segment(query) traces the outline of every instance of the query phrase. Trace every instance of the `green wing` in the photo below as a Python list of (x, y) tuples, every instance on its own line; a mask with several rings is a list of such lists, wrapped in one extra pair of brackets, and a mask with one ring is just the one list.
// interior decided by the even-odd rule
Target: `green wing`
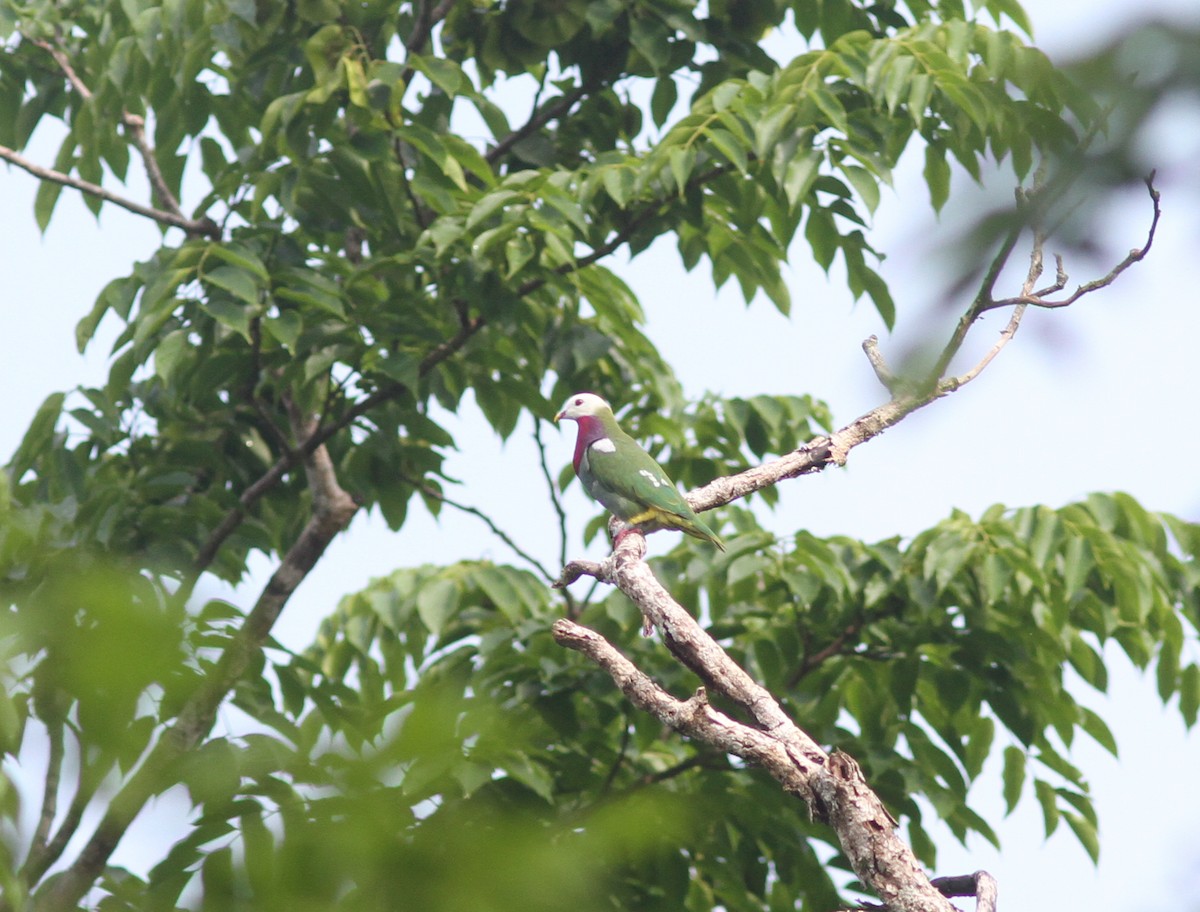
[(598, 483), (621, 498), (641, 507), (687, 519), (694, 515), (686, 501), (661, 466), (630, 437), (617, 438), (614, 434), (611, 438), (615, 448), (613, 452), (597, 452), (593, 450), (589, 455), (589, 465)]
[(610, 452), (592, 449), (589, 453), (588, 469), (597, 486), (604, 489), (604, 497), (596, 496), (606, 507), (623, 521), (640, 525), (647, 529), (663, 528), (679, 530), (698, 538), (710, 541), (723, 551), (724, 545), (719, 538), (695, 513), (660, 465), (628, 435), (609, 434), (615, 448)]

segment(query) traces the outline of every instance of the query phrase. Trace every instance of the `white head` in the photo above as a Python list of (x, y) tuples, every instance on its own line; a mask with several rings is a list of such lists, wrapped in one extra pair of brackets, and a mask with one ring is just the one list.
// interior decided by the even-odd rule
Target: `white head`
[(597, 416), (605, 412), (611, 414), (612, 410), (609, 404), (601, 397), (589, 392), (581, 392), (570, 396), (554, 419), (556, 422), (563, 419), (578, 421), (580, 418)]

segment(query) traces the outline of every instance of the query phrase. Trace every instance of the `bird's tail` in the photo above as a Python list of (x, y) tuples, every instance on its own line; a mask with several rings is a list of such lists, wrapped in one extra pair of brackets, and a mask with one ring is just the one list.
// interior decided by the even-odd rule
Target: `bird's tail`
[(698, 518), (677, 517), (678, 526), (680, 530), (693, 537), (710, 542), (723, 552), (726, 550), (723, 542), (710, 527)]

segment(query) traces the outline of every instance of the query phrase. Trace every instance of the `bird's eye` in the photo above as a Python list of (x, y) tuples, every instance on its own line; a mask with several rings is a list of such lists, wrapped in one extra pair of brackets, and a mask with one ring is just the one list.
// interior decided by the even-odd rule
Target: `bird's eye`
[(574, 403), (574, 405), (578, 406), (582, 406), (583, 402), (582, 398), (577, 398)]

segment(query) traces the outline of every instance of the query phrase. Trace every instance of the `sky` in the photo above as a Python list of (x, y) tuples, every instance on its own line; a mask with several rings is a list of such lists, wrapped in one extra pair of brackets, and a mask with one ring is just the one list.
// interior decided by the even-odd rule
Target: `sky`
[[(975, 382), (854, 451), (847, 467), (789, 482), (767, 524), (782, 535), (803, 527), (819, 535), (846, 534), (868, 540), (915, 534), (959, 508), (975, 516), (991, 504), (1060, 506), (1094, 491), (1128, 490), (1146, 506), (1200, 522), (1200, 431), (1192, 417), (1196, 402), (1195, 340), (1200, 337), (1197, 256), (1200, 233), (1200, 180), (1194, 175), (1200, 128), (1195, 111), (1161, 123), (1145, 151), (1160, 173), (1164, 215), (1153, 254), (1113, 287), (1068, 309), (1028, 313), (1017, 338)], [(886, 399), (859, 346), (872, 333), (893, 361), (923, 337), (944, 338), (961, 307), (943, 291), (957, 226), (990, 200), (958, 174), (949, 211), (934, 219), (916, 167), (901, 168), (873, 223), (872, 240), (889, 255), (882, 268), (897, 301), (901, 321), (890, 336), (868, 302), (851, 303), (837, 271), (829, 278), (806, 263), (800, 246), (789, 270), (794, 312), (788, 320), (763, 301), (746, 308), (734, 283), (714, 293), (705, 267), (686, 275), (668, 245), (618, 267), (648, 310), (648, 332), (691, 394), (811, 393), (828, 401), (840, 425)], [(1200, 790), (1191, 785), (1200, 766), (1200, 733), (1186, 732), (1175, 706), (1162, 707), (1152, 681), (1110, 650), (1110, 688), (1105, 696), (1076, 681), (1075, 693), (1110, 722), (1122, 751), (1119, 761), (1081, 739), (1071, 757), (1088, 773), (1100, 816), (1102, 859), (1095, 868), (1065, 826), (1047, 841), (1032, 797), (1003, 821), (998, 769), (989, 770), (972, 789), (976, 809), (997, 826), (1002, 852), (976, 839), (963, 850), (942, 830), (938, 874), (988, 869), (998, 878), (1004, 907), (1034, 912), (1071, 908), (1136, 912), (1167, 907), (1200, 908)], [(35, 182), (21, 171), (0, 168), (0, 260), (6, 287), (0, 302), (0, 380), (6, 393), (0, 430), (0, 454), (11, 453), (39, 403), (50, 392), (103, 379), (107, 352), (104, 342), (78, 356), (72, 330), (103, 286), (159, 247), (159, 232), (144, 220), (107, 206), (98, 221), (66, 190), (47, 234), (39, 236), (31, 213)], [(290, 647), (304, 647), (339, 597), (398, 567), (445, 560), (447, 554), (512, 561), (514, 556), (474, 518), (446, 510), (437, 522), (418, 509), (399, 533), (389, 532), (377, 516), (363, 516), (333, 546), (290, 604), (277, 634)], [(505, 445), (481, 430), (479, 417), (469, 408), (448, 420), (461, 437), (447, 470), (467, 483), (453, 496), (490, 512), (514, 538), (549, 564), (555, 562), (554, 520), (525, 423)], [(1194, 0), (1045, 0), (1028, 3), (1038, 44), (1060, 60), (1082, 52), (1152, 11), (1200, 23)], [(1150, 211), (1145, 198), (1131, 193), (1096, 217), (1096, 240), (1114, 259), (1142, 243)], [(162, 799), (119, 850), (119, 862), (144, 868), (145, 848), (187, 808)], [(600, 543), (584, 548), (580, 531), (595, 511), (575, 485), (567, 492), (574, 556), (602, 557)], [(993, 342), (1007, 317), (993, 314), (976, 327), (960, 368)], [(258, 559), (250, 582), (235, 593), (213, 586), (206, 591), (248, 606), (272, 567)], [(543, 429), (558, 465), (570, 459), (574, 429)], [(1095, 263), (1068, 260), (1073, 283), (1095, 277)], [(42, 141), (28, 154), (52, 162), (55, 147)], [(662, 534), (649, 539), (652, 554), (670, 546)], [(145, 199), (145, 187), (134, 184), (129, 193)], [(621, 390), (604, 390), (610, 399), (619, 405)]]

